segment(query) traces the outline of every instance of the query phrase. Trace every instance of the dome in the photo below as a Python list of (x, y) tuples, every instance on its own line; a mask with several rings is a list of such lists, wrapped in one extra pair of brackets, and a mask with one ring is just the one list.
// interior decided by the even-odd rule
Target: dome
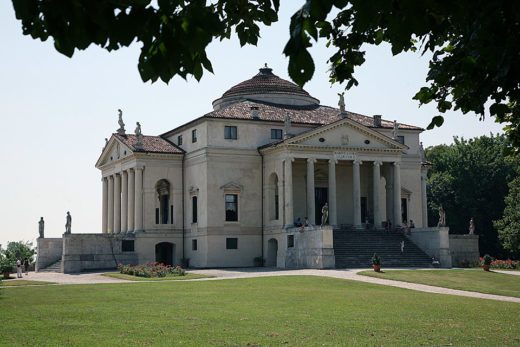
[(251, 78), (236, 85), (227, 90), (221, 97), (213, 102), (213, 106), (215, 110), (245, 100), (255, 100), (284, 105), (312, 105), (319, 104), (319, 100), (313, 98), (310, 94), (300, 87), (292, 82), (283, 79), (274, 74), (271, 68), (268, 68), (266, 63), (265, 67), (259, 69), (259, 73)]

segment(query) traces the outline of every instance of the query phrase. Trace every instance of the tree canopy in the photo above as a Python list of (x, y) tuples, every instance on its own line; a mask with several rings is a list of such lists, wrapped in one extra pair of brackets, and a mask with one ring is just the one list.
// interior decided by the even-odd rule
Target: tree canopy
[(438, 209), (442, 205), (446, 212), (447, 223), (450, 228), (450, 233), (464, 234), (468, 233), (469, 219), (474, 218), (477, 233), (480, 237), (480, 249), (483, 254), (488, 253), (496, 256), (505, 255), (501, 248), (493, 225), (493, 221), (501, 218), (505, 207), (504, 199), (510, 190), (508, 183), (518, 176), (520, 166), (517, 160), (510, 156), (510, 144), (508, 138), (504, 135), (490, 135), (468, 140), (461, 138), (455, 138), (455, 143), (451, 145), (440, 145), (427, 148), (426, 153), (427, 160), (432, 164), (428, 180), (429, 225), (437, 225)]
[(494, 223), (499, 235), (499, 239), (504, 249), (510, 252), (512, 256), (520, 257), (520, 175), (510, 182), (509, 187), (509, 193), (505, 199), (505, 204), (506, 206), (502, 218)]
[[(433, 53), (426, 79), (427, 85), (421, 88), (414, 97), (422, 104), (436, 102), (439, 114), (433, 118), (429, 128), (442, 125), (442, 114), (449, 110), (459, 110), (464, 113), (475, 112), (482, 120), (487, 114), (506, 124), (505, 129), (516, 148), (520, 147), (520, 2), (507, 0), (463, 0), (452, 2), (437, 0), (418, 1), (414, 0), (302, 0), (303, 7), (292, 16), (284, 53), (289, 59), (288, 71), (291, 78), (302, 87), (314, 75), (314, 62), (309, 50), (315, 41), (324, 40), (336, 51), (329, 59), (331, 83), (345, 83), (346, 90), (358, 84), (354, 74), (355, 68), (365, 63), (365, 45), (389, 44), (394, 55), (408, 51)], [(76, 49), (82, 50), (93, 44), (112, 51), (139, 41), (142, 45), (138, 68), (143, 81), (169, 80), (176, 75), (184, 77), (191, 75), (200, 80), (204, 70), (212, 71), (211, 61), (206, 54), (206, 47), (215, 39), (222, 40), (237, 35), (241, 45), (256, 44), (260, 36), (260, 24), (269, 25), (278, 20), (279, 0), (156, 0), (74, 0), (64, 1), (42, 0), (13, 0), (16, 17), (21, 21), (24, 34), (43, 40), (53, 37), (55, 49), (71, 58)]]

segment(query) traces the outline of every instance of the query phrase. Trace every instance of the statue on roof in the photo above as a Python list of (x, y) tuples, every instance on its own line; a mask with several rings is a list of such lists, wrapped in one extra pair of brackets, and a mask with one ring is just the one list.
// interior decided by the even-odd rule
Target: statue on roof
[(395, 119), (393, 123), (392, 138), (395, 140), (397, 140), (398, 136), (398, 131), (399, 125), (396, 121)]
[(284, 138), (288, 138), (290, 135), (291, 121), (291, 117), (289, 113), (287, 113), (284, 119)]
[(345, 107), (344, 92), (342, 93), (338, 93), (339, 99), (338, 105), (340, 109), (340, 112), (343, 113), (345, 112)]
[(425, 151), (424, 150), (423, 144), (424, 143), (420, 142), (419, 150), (420, 160), (421, 158), (421, 163), (426, 163)]
[(120, 135), (126, 135), (125, 125), (122, 118), (122, 110), (120, 109), (118, 109), (118, 114), (119, 120), (118, 118), (119, 129), (117, 129), (117, 133)]
[(141, 126), (139, 122), (136, 122), (137, 127), (136, 125), (135, 133), (137, 140), (136, 144), (135, 142), (135, 147), (138, 148), (142, 147), (143, 145), (143, 137), (141, 129)]

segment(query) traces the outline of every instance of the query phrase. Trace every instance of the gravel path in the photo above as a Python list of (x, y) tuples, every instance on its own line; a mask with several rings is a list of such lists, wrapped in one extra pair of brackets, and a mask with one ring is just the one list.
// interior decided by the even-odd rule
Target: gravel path
[[(427, 285), (375, 278), (366, 276), (359, 275), (358, 273), (367, 269), (327, 270), (301, 269), (295, 270), (283, 270), (271, 268), (243, 268), (239, 269), (214, 269), (190, 270), (191, 273), (202, 274), (214, 276), (210, 278), (194, 279), (188, 281), (202, 281), (275, 276), (291, 276), (306, 275), (336, 278), (390, 286), (431, 293), (452, 295), (486, 299), (509, 302), (520, 303), (520, 298), (504, 296), (452, 289)], [(23, 279), (41, 281), (53, 282), (59, 284), (83, 284), (106, 283), (141, 283), (144, 281), (130, 281), (112, 278), (103, 276), (99, 273), (66, 274), (56, 273), (37, 273), (31, 272), (28, 277), (24, 275)], [(512, 275), (520, 275), (520, 272), (508, 271), (495, 271)], [(7, 288), (18, 288), (16, 287), (4, 287)]]

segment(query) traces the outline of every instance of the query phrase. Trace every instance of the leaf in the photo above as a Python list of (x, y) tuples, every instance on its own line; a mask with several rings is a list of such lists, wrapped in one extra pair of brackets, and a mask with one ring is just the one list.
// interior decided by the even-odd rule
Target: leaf
[(289, 60), (288, 73), (292, 80), (301, 87), (312, 78), (315, 68), (313, 60), (310, 54), (306, 48), (302, 48), (294, 54), (290, 55)]
[(440, 127), (444, 123), (444, 119), (441, 115), (433, 117), (429, 125), (427, 126), (427, 130), (431, 130), (435, 128), (436, 127)]

